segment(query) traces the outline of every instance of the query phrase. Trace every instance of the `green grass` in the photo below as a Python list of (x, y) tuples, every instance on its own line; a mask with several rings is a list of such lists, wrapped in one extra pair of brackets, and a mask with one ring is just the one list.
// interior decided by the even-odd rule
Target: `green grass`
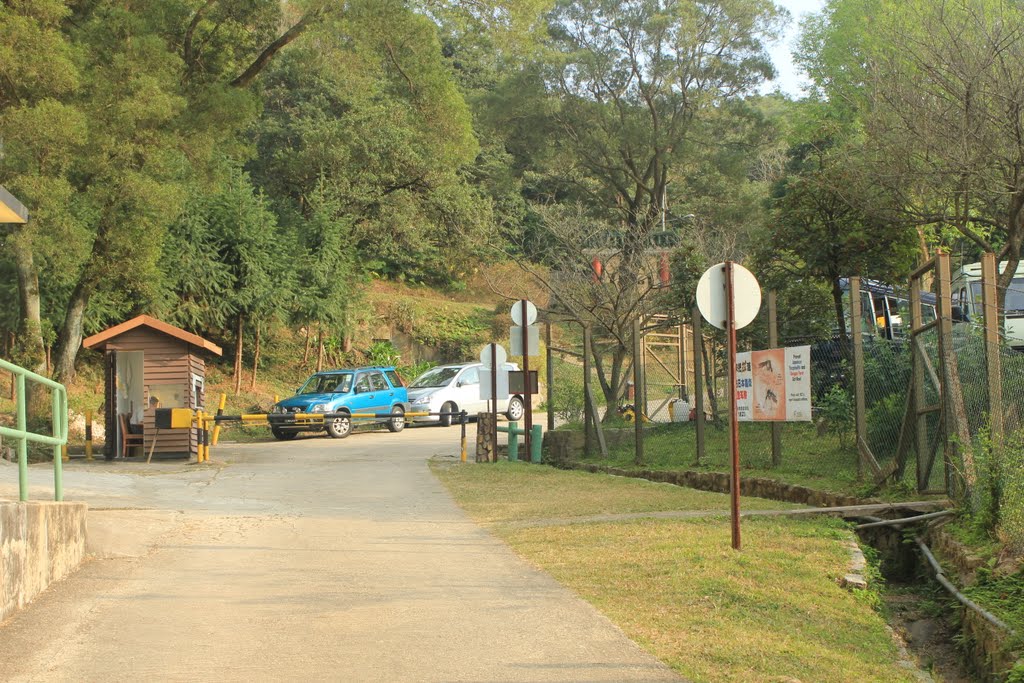
[[(524, 527), (509, 522), (674, 508), (689, 504), (699, 511), (720, 501), (697, 492), (635, 480), (509, 463), (494, 465), (434, 465), (434, 471), (468, 513), (508, 543), (521, 556), (547, 572), (601, 610), (640, 645), (687, 678), (696, 681), (914, 681), (901, 664), (883, 618), (871, 607), (875, 601), (839, 588), (835, 579), (848, 571), (850, 556), (843, 542), (851, 537), (847, 525), (834, 519), (751, 518), (743, 521), (743, 552), (730, 550), (730, 527), (727, 518), (673, 520), (653, 519)], [(746, 507), (765, 502), (745, 498)]]
[[(815, 426), (810, 424), (790, 423), (782, 425), (782, 463), (775, 468), (771, 463), (771, 426), (767, 424), (740, 423), (740, 454), (741, 476), (768, 478), (825, 491), (855, 495), (871, 495), (885, 499), (906, 499), (919, 497), (905, 485), (891, 486), (875, 493), (869, 480), (858, 481), (855, 454), (833, 434), (819, 435)], [(644, 441), (644, 469), (659, 470), (688, 470), (726, 472), (730, 470), (731, 454), (728, 429), (707, 424), (705, 431), (705, 455), (700, 463), (696, 463), (696, 428), (694, 423), (656, 424), (646, 431)], [(593, 456), (583, 461), (626, 468), (636, 467), (633, 440), (610, 449), (609, 459)]]

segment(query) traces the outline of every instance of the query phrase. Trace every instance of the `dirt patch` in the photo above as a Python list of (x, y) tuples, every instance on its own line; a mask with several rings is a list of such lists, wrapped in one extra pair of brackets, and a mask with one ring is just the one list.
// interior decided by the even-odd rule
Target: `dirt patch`
[(947, 611), (942, 608), (939, 596), (929, 590), (918, 585), (890, 582), (882, 592), (886, 615), (898, 638), (922, 670), (929, 672), (936, 681), (943, 683), (970, 683), (978, 679), (967, 666), (966, 657), (956, 645), (957, 629), (942, 615)]

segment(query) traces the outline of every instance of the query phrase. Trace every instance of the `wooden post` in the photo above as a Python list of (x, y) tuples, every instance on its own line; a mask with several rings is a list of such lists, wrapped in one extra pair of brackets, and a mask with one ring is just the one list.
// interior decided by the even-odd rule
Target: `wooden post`
[(1003, 412), (1000, 345), (999, 331), (1000, 325), (996, 286), (997, 278), (996, 255), (988, 251), (981, 257), (982, 275), (982, 287), (986, 351), (986, 364), (988, 383), (990, 437), (994, 448), (998, 448), (1002, 442), (1003, 428)]
[[(925, 476), (926, 466), (925, 462), (929, 451), (927, 423), (928, 418), (926, 410), (927, 400), (924, 391), (925, 383), (924, 346), (916, 343), (911, 346), (913, 394), (913, 411), (915, 422), (916, 442), (915, 459), (917, 486), (919, 493), (928, 489), (928, 482)], [(924, 323), (921, 299), (921, 280), (917, 277), (911, 277), (910, 299), (912, 330), (919, 330)], [(915, 332), (915, 340), (918, 339)]]
[(861, 442), (866, 440), (866, 415), (864, 372), (863, 344), (860, 285), (860, 276), (849, 277), (851, 326), (851, 332), (853, 347), (854, 390), (855, 394), (855, 438), (857, 457), (857, 472), (858, 480), (863, 479), (863, 456), (861, 452)]
[(589, 324), (584, 324), (583, 335), (583, 364), (584, 400), (584, 451), (585, 457), (590, 457), (592, 453), (592, 426), (598, 418), (593, 408), (591, 397), (591, 328)]
[[(767, 295), (768, 321), (769, 347), (773, 349), (778, 348), (777, 303), (777, 295), (774, 290), (770, 290)], [(773, 467), (781, 466), (782, 461), (782, 456), (781, 433), (782, 425), (777, 422), (771, 422), (771, 441), (772, 461)]]
[(940, 252), (936, 254), (936, 264), (940, 313), (939, 336), (939, 349), (943, 367), (942, 378), (944, 405), (944, 417), (946, 421), (946, 436), (944, 440), (944, 468), (947, 492), (951, 492), (951, 475), (954, 464), (959, 458), (962, 462), (963, 480), (967, 495), (974, 492), (977, 475), (966, 412), (955, 352), (952, 346), (952, 302), (950, 258), (948, 253)]
[(554, 375), (553, 362), (552, 339), (552, 325), (549, 320), (546, 324), (545, 338), (546, 348), (546, 373), (547, 377), (546, 388), (547, 420), (547, 427), (548, 431), (554, 430), (553, 389), (553, 379)]
[(691, 327), (693, 343), (694, 367), (694, 405), (696, 426), (696, 451), (695, 464), (700, 464), (704, 461), (705, 451), (705, 433), (704, 393), (703, 360), (702, 316), (696, 305), (691, 312)]
[(477, 426), (476, 453), (475, 459), (477, 463), (495, 462), (497, 459), (497, 440), (496, 423), (492, 412), (478, 413)]
[(642, 373), (641, 366), (641, 325), (639, 316), (634, 319), (632, 328), (633, 336), (633, 370), (634, 392), (634, 426), (635, 430), (634, 463), (641, 466), (644, 462), (643, 425), (642, 412), (639, 403), (641, 392)]

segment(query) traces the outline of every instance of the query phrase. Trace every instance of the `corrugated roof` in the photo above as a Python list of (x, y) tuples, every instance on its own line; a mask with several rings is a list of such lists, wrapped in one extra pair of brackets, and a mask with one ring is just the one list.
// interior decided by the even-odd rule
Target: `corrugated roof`
[(219, 356), (223, 354), (222, 348), (203, 338), (182, 329), (146, 315), (141, 315), (137, 317), (89, 337), (83, 341), (83, 346), (88, 349), (101, 348), (110, 340), (139, 327), (145, 326), (203, 349)]

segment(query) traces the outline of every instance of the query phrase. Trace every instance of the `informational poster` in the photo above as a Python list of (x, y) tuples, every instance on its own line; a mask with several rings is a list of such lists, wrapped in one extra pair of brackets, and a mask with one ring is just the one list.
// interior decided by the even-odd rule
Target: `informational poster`
[(787, 398), (785, 376), (785, 349), (770, 349), (751, 353), (752, 373), (752, 408), (754, 421), (785, 421)]
[(811, 401), (810, 346), (789, 347), (785, 349), (786, 387), (786, 421), (812, 421)]
[(738, 420), (742, 422), (757, 421), (811, 421), (810, 346), (788, 347), (787, 348), (738, 353), (736, 357), (736, 396)]
[(738, 421), (744, 422), (753, 420), (752, 401), (752, 353), (748, 352), (736, 353), (736, 397)]

